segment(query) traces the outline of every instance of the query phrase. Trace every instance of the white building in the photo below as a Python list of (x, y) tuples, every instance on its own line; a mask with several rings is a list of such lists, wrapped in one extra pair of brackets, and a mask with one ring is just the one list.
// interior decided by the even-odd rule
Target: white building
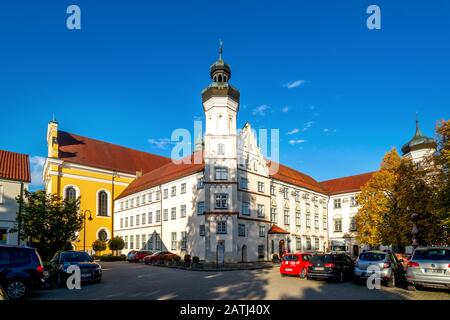
[(20, 154), (12, 152), (0, 150), (0, 244), (19, 245), (18, 232), (10, 232), (16, 225), (16, 218), (19, 207), (16, 198), (23, 194), (24, 190), (28, 188), (28, 184), (31, 180), (29, 159), (28, 155)]

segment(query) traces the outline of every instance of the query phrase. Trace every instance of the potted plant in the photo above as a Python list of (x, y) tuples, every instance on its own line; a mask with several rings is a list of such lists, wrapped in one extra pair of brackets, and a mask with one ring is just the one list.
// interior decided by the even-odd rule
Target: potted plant
[(184, 262), (186, 267), (190, 267), (191, 263), (191, 255), (187, 254), (185, 255), (184, 256)]

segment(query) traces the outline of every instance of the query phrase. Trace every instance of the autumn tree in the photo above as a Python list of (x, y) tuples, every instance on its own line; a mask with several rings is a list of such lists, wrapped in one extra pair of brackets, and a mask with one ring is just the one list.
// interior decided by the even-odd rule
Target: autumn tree
[(389, 222), (394, 219), (395, 213), (395, 188), (398, 177), (397, 171), (401, 161), (400, 157), (395, 148), (385, 155), (379, 171), (375, 172), (369, 181), (362, 187), (358, 197), (358, 202), (361, 206), (355, 217), (358, 232), (357, 239), (360, 242), (371, 246), (375, 246), (383, 244), (384, 234), (388, 231), (384, 229)]
[(437, 152), (434, 160), (439, 168), (438, 177), (440, 185), (438, 200), (439, 213), (442, 215), (443, 219), (442, 225), (444, 229), (445, 237), (448, 244), (450, 241), (450, 172), (450, 120), (441, 120), (437, 127)]

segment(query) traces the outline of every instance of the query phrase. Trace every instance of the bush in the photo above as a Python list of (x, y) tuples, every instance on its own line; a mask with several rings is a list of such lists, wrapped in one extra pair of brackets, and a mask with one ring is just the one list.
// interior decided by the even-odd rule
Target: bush
[(124, 255), (117, 256), (109, 255), (104, 255), (100, 257), (100, 261), (107, 262), (120, 261), (124, 261), (126, 260), (126, 256)]
[(106, 242), (102, 240), (98, 239), (92, 243), (92, 247), (95, 252), (101, 252), (105, 250), (106, 250), (107, 246), (106, 247)]
[(185, 255), (184, 256), (184, 262), (186, 263), (190, 263), (192, 259), (191, 260), (191, 255), (187, 254)]
[(124, 240), (120, 237), (117, 236), (108, 241), (108, 245), (110, 250), (114, 252), (115, 251), (119, 251), (124, 249), (125, 244)]
[(272, 260), (276, 261), (280, 259), (279, 258), (278, 254), (274, 253), (276, 254), (273, 254)]
[(182, 258), (178, 255), (174, 256), (176, 257), (173, 257), (172, 261), (179, 262), (181, 259)]
[(200, 261), (200, 260), (198, 256), (194, 256), (192, 259), (192, 261), (194, 264), (198, 264)]

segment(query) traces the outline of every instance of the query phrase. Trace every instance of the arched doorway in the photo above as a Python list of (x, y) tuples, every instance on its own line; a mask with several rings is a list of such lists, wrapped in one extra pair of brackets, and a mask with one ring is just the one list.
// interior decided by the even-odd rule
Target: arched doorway
[(242, 247), (242, 260), (240, 261), (244, 262), (247, 262), (247, 247), (248, 246), (244, 245)]
[(286, 251), (285, 246), (285, 240), (283, 239), (279, 241), (279, 255), (281, 259), (282, 254)]
[(358, 245), (353, 245), (353, 255), (354, 257), (358, 257), (359, 255), (359, 249)]

